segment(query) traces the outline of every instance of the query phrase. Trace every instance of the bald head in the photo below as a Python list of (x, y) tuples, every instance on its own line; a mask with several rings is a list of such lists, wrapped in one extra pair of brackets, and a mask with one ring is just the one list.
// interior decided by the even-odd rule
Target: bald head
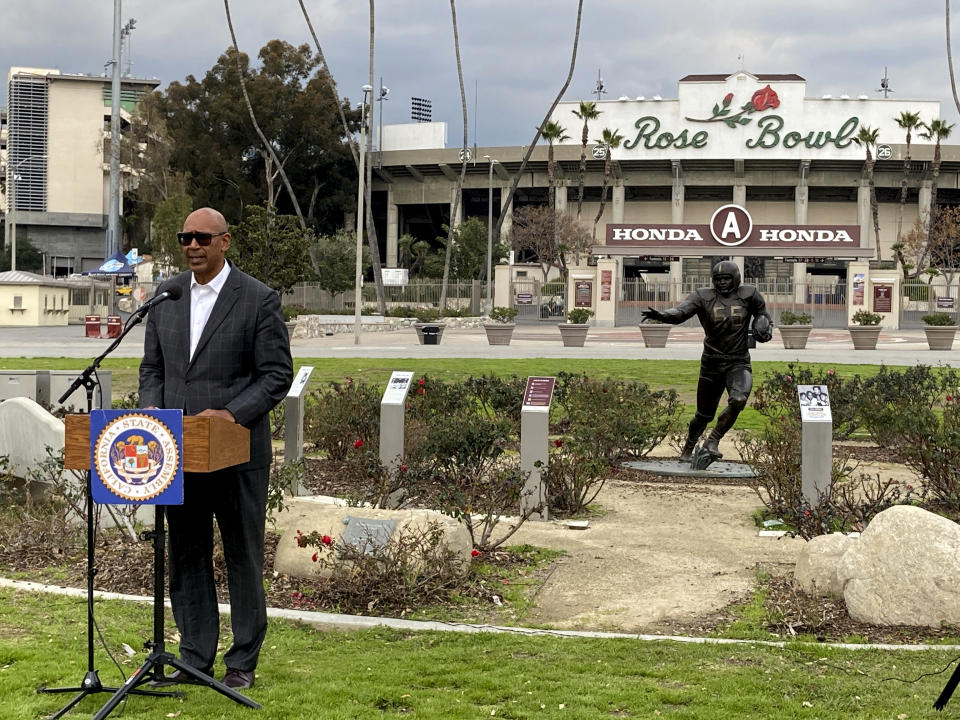
[(228, 229), (228, 225), (223, 215), (215, 209), (206, 207), (195, 210), (190, 214), (185, 221), (184, 226), (184, 231), (195, 230), (199, 230), (201, 225), (204, 231), (216, 233), (226, 232)]
[[(185, 219), (183, 232), (194, 235), (189, 244), (181, 247), (188, 265), (198, 283), (205, 284), (211, 280), (222, 270), (225, 260), (225, 254), (232, 243), (228, 225), (222, 214), (213, 208), (206, 207), (194, 211)], [(201, 245), (198, 240), (201, 236), (205, 237), (205, 244)]]

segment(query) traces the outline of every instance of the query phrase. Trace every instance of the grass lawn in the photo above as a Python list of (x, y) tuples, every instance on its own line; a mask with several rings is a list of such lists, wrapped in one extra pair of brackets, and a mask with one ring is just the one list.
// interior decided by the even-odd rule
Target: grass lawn
[[(400, 359), (354, 358), (295, 358), (295, 368), (305, 365), (314, 366), (310, 382), (311, 388), (346, 377), (384, 386), (393, 370), (413, 370), (419, 374), (427, 374), (449, 381), (487, 374), (527, 377), (533, 375), (555, 375), (561, 372), (584, 372), (591, 376), (612, 377), (643, 382), (655, 389), (675, 389), (686, 406), (686, 418), (694, 413), (696, 386), (699, 374), (699, 360), (654, 360), (533, 358), (529, 359), (449, 359), (414, 358)], [(113, 396), (116, 400), (136, 390), (139, 359), (119, 358), (105, 360), (101, 367), (112, 371)], [(67, 358), (0, 358), (0, 369), (13, 370), (34, 369), (81, 370), (84, 361)], [(784, 362), (753, 362), (754, 384), (759, 384), (766, 374), (784, 370), (788, 364)], [(879, 364), (841, 365), (843, 376), (871, 376), (879, 372)], [(737, 429), (756, 429), (763, 419), (749, 405), (737, 421)], [(827, 364), (808, 363), (810, 367), (833, 367)]]
[[(261, 657), (257, 685), (247, 693), (264, 706), (260, 711), (247, 710), (207, 688), (187, 687), (184, 700), (131, 697), (122, 716), (130, 720), (167, 717), (207, 719), (317, 719), (413, 717), (422, 718), (561, 718), (674, 717), (717, 720), (723, 718), (944, 718), (931, 707), (950, 673), (904, 683), (889, 678), (908, 680), (944, 668), (955, 655), (944, 651), (843, 650), (812, 646), (706, 645), (621, 639), (579, 639), (492, 634), (418, 633), (378, 630), (348, 633), (318, 629), (290, 622), (272, 621)], [(36, 695), (37, 686), (77, 685), (86, 670), (85, 601), (0, 590), (0, 716), (6, 720), (45, 717), (65, 705), (70, 695)], [(108, 645), (128, 676), (142, 661), (141, 641), (151, 635), (149, 607), (116, 601), (97, 602), (96, 616)], [(104, 684), (119, 685), (123, 679), (98, 644), (95, 663)], [(88, 697), (69, 717), (90, 716), (109, 699), (105, 693)], [(960, 712), (960, 696), (948, 704), (947, 713)], [(123, 653), (122, 642), (139, 651), (133, 658)]]

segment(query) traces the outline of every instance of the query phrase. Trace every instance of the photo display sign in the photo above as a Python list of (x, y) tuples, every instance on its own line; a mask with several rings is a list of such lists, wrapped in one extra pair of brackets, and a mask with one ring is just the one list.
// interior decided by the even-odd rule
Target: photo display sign
[(828, 388), (824, 385), (798, 385), (798, 397), (800, 405), (802, 422), (832, 422)]
[(555, 377), (532, 376), (528, 378), (524, 394), (523, 403), (523, 407), (549, 407), (552, 400), (552, 395), (555, 384)]
[(91, 467), (92, 498), (99, 504), (132, 504), (179, 505), (183, 503), (183, 414), (181, 410), (140, 410), (93, 410), (90, 415)]
[(381, 401), (381, 404), (388, 405), (402, 405), (405, 399), (411, 384), (414, 374), (412, 371), (394, 371), (391, 375)]

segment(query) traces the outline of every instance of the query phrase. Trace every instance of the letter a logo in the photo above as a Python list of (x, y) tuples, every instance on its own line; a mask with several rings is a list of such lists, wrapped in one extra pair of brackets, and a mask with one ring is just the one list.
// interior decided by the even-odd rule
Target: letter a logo
[(710, 227), (711, 233), (716, 241), (722, 245), (732, 247), (739, 245), (746, 241), (752, 232), (752, 218), (746, 210), (739, 205), (729, 204), (718, 208), (711, 218)]

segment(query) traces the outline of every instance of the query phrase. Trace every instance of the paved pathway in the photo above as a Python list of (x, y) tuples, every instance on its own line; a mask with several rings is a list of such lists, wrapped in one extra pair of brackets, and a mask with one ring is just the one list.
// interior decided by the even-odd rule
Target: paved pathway
[[(638, 328), (592, 328), (584, 348), (563, 347), (557, 328), (552, 324), (518, 326), (510, 346), (489, 346), (482, 329), (445, 329), (441, 344), (434, 346), (418, 345), (414, 329), (362, 333), (360, 345), (355, 345), (353, 333), (293, 340), (292, 349), (295, 357), (468, 358), (510, 358), (699, 359), (702, 348), (702, 333), (698, 328), (674, 327), (666, 349), (645, 349)], [(843, 329), (816, 329), (805, 350), (784, 350), (777, 333), (772, 341), (751, 352), (753, 360), (849, 363), (960, 365), (960, 340), (950, 352), (928, 350), (922, 329), (882, 332), (876, 351), (854, 351), (848, 332)], [(94, 358), (109, 346), (111, 340), (85, 338), (83, 326), (72, 325), (66, 327), (44, 328), (0, 328), (0, 357), (55, 357)], [(113, 353), (112, 357), (138, 357), (142, 356), (143, 326), (136, 327)]]

